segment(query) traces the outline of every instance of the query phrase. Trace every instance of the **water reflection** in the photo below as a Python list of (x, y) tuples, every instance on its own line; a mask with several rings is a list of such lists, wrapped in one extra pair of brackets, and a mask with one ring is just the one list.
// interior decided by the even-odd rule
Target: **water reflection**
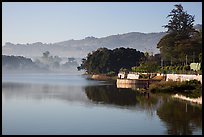
[(136, 95), (138, 94), (130, 89), (118, 89), (114, 86), (110, 86), (108, 85), (106, 86), (95, 86), (85, 87), (85, 91), (88, 98), (89, 99), (97, 103), (112, 104), (123, 106), (127, 106), (136, 105), (138, 103), (136, 99)]
[(8, 83), (3, 83), (2, 88), (2, 95), (3, 95), (5, 100), (19, 98), (17, 99), (31, 100), (29, 99), (41, 100), (52, 99), (65, 100), (69, 102), (87, 102), (88, 100), (86, 96), (83, 91), (83, 88), (79, 86), (67, 86), (59, 85), (41, 84), (37, 84), (19, 83), (14, 83), (6, 82)]
[(140, 83), (136, 84), (128, 84), (120, 83), (115, 84), (117, 85), (117, 88), (125, 88), (139, 90), (140, 88), (144, 88), (145, 86), (145, 84), (138, 84)]
[(172, 99), (167, 95), (156, 95), (152, 94), (148, 97), (145, 95), (133, 90), (126, 88), (128, 89), (117, 89), (117, 87), (113, 86), (102, 86), (98, 87), (86, 87), (85, 90), (86, 94), (88, 98), (96, 103), (112, 104), (122, 106), (134, 106), (141, 109), (148, 111), (149, 110), (150, 115), (155, 109), (157, 113), (157, 114), (161, 120), (165, 123), (167, 129), (165, 134), (176, 135), (181, 135), (179, 134), (186, 135), (192, 135), (194, 130), (195, 132), (197, 128), (198, 129), (202, 130), (202, 107), (199, 105), (194, 105)]
[(153, 106), (156, 105), (158, 101), (157, 100), (155, 97), (148, 96), (143, 94), (143, 93), (138, 92), (131, 89), (125, 88), (118, 89), (115, 85), (108, 85), (104, 86), (93, 86), (85, 87), (85, 91), (88, 98), (89, 99), (94, 102), (96, 103), (111, 104), (117, 105), (120, 106), (147, 106), (145, 105), (151, 106), (149, 105)]
[(167, 128), (167, 130), (165, 134), (180, 135), (192, 135), (194, 129), (195, 130), (197, 128), (202, 129), (202, 110), (201, 106), (193, 106), (189, 104), (185, 103), (179, 103), (176, 101), (165, 101), (162, 106), (161, 105), (157, 111), (157, 114), (159, 117), (165, 124)]
[(8, 101), (13, 99), (18, 100), (28, 100), (26, 101), (35, 100), (42, 100), (51, 99), (55, 100), (64, 101), (67, 103), (74, 102), (79, 102), (86, 105), (90, 106), (94, 104), (98, 107), (104, 106), (108, 107), (119, 108), (124, 108), (133, 110), (133, 112), (144, 111), (150, 116), (155, 119), (159, 118), (164, 125), (166, 129), (165, 134), (195, 134), (196, 131), (198, 134), (202, 134), (202, 106), (196, 106), (175, 100), (167, 96), (151, 94), (148, 96), (141, 93), (135, 90), (130, 89), (126, 88), (119, 88), (115, 85), (98, 85), (74, 86), (43, 84), (14, 83), (10, 82), (7, 82), (2, 84), (2, 99), (4, 104)]

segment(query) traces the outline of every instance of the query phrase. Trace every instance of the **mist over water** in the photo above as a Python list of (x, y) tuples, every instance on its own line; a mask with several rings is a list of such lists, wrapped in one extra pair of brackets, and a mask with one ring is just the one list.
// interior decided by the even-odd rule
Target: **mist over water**
[(78, 86), (95, 85), (102, 84), (103, 82), (96, 81), (90, 80), (86, 80), (87, 76), (86, 75), (82, 75), (83, 73), (79, 71), (78, 73), (15, 73), (9, 74), (7, 73), (2, 75), (2, 80), (3, 82), (20, 83), (36, 84), (40, 84), (57, 85), (63, 85), (70, 86), (68, 85)]
[(114, 135), (172, 135), (176, 134), (189, 135), (202, 134), (202, 105), (197, 105), (173, 99), (168, 96), (159, 95), (154, 95), (146, 96), (137, 91), (130, 88), (117, 87), (116, 83), (105, 81), (96, 81), (87, 79), (88, 75), (84, 75), (85, 71), (78, 71), (77, 68), (81, 62), (81, 60), (70, 57), (63, 59), (57, 56), (53, 56), (47, 51), (40, 57), (32, 58), (28, 58), (21, 56), (2, 56), (2, 134), (7, 135), (72, 135), (76, 135), (80, 134), (85, 135), (105, 135), (109, 134)]
[(150, 95), (150, 99), (142, 94), (131, 89), (118, 88), (115, 84), (102, 81), (87, 80), (85, 75), (81, 75), (78, 71), (78, 74), (74, 73), (33, 73), (11, 74), (3, 74), (2, 79), (2, 134), (8, 135), (13, 134), (23, 135), (28, 134), (32, 134), (36, 135), (43, 134), (48, 135), (95, 134), (109, 134), (126, 135), (141, 134), (145, 135), (180, 134), (202, 134), (202, 106), (194, 105), (164, 96), (156, 96)]
[(20, 56), (3, 56), (2, 62), (2, 134), (7, 135), (72, 135), (76, 135), (80, 134), (85, 135), (105, 135), (109, 134), (114, 135), (153, 135), (180, 134), (189, 135), (202, 134), (202, 105), (197, 105), (173, 99), (168, 96), (156, 95), (145, 96), (137, 91), (122, 87), (118, 87), (115, 83), (104, 81), (96, 81), (87, 79), (88, 75), (84, 75), (85, 71), (78, 71), (76, 67), (80, 65), (80, 61), (71, 57), (64, 60), (56, 56), (52, 56), (49, 52), (45, 52), (41, 57), (31, 59)]
[(40, 57), (35, 57), (29, 58), (22, 56), (10, 56), (2, 55), (2, 73), (8, 73), (6, 74), (13, 73), (18, 73), (22, 74), (25, 73), (65, 73), (78, 74), (81, 72), (78, 72), (77, 67), (80, 66), (81, 62), (81, 60), (80, 58), (76, 58), (70, 57), (62, 58), (58, 56), (53, 56), (49, 51), (45, 51)]

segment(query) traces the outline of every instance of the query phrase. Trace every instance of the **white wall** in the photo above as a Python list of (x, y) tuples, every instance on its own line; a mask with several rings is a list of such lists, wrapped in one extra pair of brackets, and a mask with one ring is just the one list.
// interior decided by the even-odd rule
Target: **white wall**
[(181, 74), (166, 74), (167, 75), (166, 80), (166, 81), (170, 80), (177, 81), (184, 81), (195, 80), (193, 79), (200, 81), (202, 84), (202, 75), (195, 75)]
[(137, 74), (128, 74), (127, 77), (127, 79), (139, 79), (139, 75)]
[(125, 74), (123, 73), (118, 73), (118, 78), (125, 78)]

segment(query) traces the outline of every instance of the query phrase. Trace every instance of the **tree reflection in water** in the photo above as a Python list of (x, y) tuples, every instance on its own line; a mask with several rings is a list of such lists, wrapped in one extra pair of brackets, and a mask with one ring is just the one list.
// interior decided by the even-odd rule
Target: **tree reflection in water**
[(183, 103), (176, 101), (167, 101), (162, 104), (162, 106), (157, 110), (157, 114), (162, 121), (165, 122), (167, 129), (167, 134), (180, 135), (192, 135), (193, 130), (197, 128), (203, 129), (202, 128), (202, 107), (200, 106), (192, 105), (182, 102)]
[(149, 106), (156, 104), (156, 100), (153, 98), (148, 98), (142, 94), (131, 89), (119, 89), (114, 85), (106, 85), (104, 86), (93, 86), (85, 87), (85, 91), (88, 98), (89, 99), (94, 102), (97, 103), (112, 104), (122, 106), (133, 106), (141, 104), (145, 105), (149, 104)]
[(202, 129), (202, 106), (198, 105), (192, 105), (190, 104), (186, 105), (186, 102), (184, 102), (172, 99), (168, 96), (158, 95), (152, 94), (151, 93), (149, 98), (143, 94), (140, 93), (131, 89), (118, 89), (116, 86), (112, 85), (108, 85), (104, 86), (93, 86), (85, 87), (85, 92), (88, 98), (92, 101), (96, 103), (111, 104), (122, 106), (134, 106), (138, 109), (139, 108), (145, 111), (148, 111), (148, 113), (153, 113), (151, 112), (155, 111), (159, 118), (165, 123), (167, 130), (165, 134), (171, 134), (175, 135), (186, 134), (190, 135), (197, 129)]

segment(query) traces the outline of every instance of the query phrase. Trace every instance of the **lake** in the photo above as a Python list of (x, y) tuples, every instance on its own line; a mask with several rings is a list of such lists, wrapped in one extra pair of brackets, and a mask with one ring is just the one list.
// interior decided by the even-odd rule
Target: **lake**
[(110, 83), (103, 81), (99, 81), (87, 80), (86, 77), (80, 74), (58, 74), (51, 73), (47, 74), (3, 74), (2, 79), (2, 134), (7, 135), (15, 134), (16, 135), (60, 135), (114, 135), (169, 135), (173, 134), (202, 135), (202, 105), (192, 104), (188, 102), (171, 98), (167, 95), (158, 95), (152, 94), (148, 97), (133, 89), (118, 88), (114, 83)]

